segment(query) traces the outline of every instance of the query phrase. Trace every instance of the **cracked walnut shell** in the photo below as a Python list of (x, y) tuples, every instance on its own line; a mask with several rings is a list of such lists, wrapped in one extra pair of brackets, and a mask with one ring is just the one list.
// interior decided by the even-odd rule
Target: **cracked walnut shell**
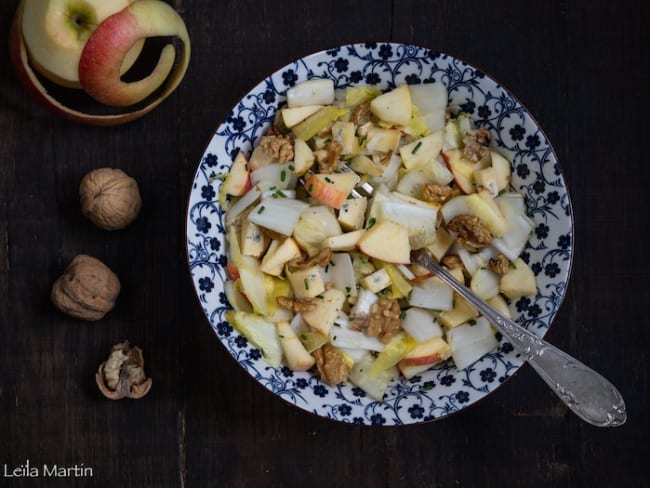
[(118, 400), (123, 398), (140, 399), (148, 393), (152, 385), (152, 379), (146, 377), (144, 370), (144, 361), (142, 351), (139, 347), (130, 345), (128, 340), (113, 346), (107, 360), (100, 365), (95, 376), (96, 382), (103, 395), (112, 400)]
[(82, 213), (100, 228), (107, 230), (118, 230), (126, 227), (135, 220), (141, 209), (142, 203), (137, 182), (120, 169), (108, 168), (100, 168), (87, 173), (80, 183), (79, 192)]
[(90, 321), (95, 321), (103, 318), (105, 314), (113, 308), (120, 291), (120, 283), (118, 278), (106, 265), (96, 258), (86, 255), (78, 255), (69, 264), (62, 275), (54, 282), (51, 292), (51, 300), (56, 307), (63, 312), (73, 317)]

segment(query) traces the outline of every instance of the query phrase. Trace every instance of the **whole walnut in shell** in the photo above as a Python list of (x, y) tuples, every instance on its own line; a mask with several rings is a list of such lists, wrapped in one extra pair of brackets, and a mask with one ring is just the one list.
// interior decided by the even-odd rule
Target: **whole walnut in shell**
[(113, 346), (107, 360), (100, 365), (95, 377), (98, 386), (103, 395), (110, 399), (117, 400), (124, 398), (140, 399), (148, 393), (152, 384), (152, 379), (146, 377), (144, 370), (144, 361), (142, 351), (139, 347), (130, 345), (128, 340)]
[(70, 263), (63, 273), (54, 283), (51, 292), (51, 300), (56, 307), (63, 312), (73, 317), (90, 321), (95, 321), (103, 318), (105, 314), (113, 308), (120, 291), (120, 282), (118, 278), (106, 265), (96, 258), (86, 255), (78, 255)]
[(107, 230), (118, 230), (126, 227), (135, 220), (141, 209), (142, 203), (137, 182), (120, 169), (108, 168), (100, 168), (90, 172), (83, 177), (79, 189), (80, 200), (82, 213), (100, 228)]

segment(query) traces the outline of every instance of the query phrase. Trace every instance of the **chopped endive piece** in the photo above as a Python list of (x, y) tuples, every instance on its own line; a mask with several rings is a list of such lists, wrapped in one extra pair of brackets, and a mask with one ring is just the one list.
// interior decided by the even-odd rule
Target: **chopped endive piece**
[(296, 125), (305, 119), (323, 108), (323, 105), (308, 105), (304, 106), (282, 109), (281, 113), (284, 124), (289, 129)]
[(256, 260), (247, 256), (243, 256), (241, 260), (237, 265), (238, 271), (240, 276), (239, 280), (241, 291), (247, 298), (253, 307), (254, 311), (262, 315), (270, 315), (271, 311), (268, 306), (267, 289), (265, 282), (266, 275), (260, 270)]
[(447, 310), (453, 309), (453, 290), (436, 277), (430, 277), (413, 286), (412, 290), (408, 297), (408, 301), (410, 305), (436, 311)]
[(306, 203), (298, 200), (286, 198), (265, 198), (249, 212), (248, 218), (251, 222), (286, 236), (290, 236), (301, 214), (309, 205)]
[(292, 371), (306, 371), (314, 365), (315, 360), (311, 354), (307, 351), (290, 325), (288, 321), (281, 321), (276, 324), (279, 340), (282, 347), (287, 364)]
[(383, 269), (387, 274), (390, 280), (391, 292), (390, 298), (402, 298), (408, 296), (408, 295), (412, 289), (412, 285), (407, 280), (398, 267), (393, 264), (389, 263), (377, 262), (376, 264), (378, 268)]
[(348, 107), (354, 107), (381, 95), (381, 91), (377, 88), (373, 86), (358, 86), (354, 87), (346, 87), (345, 92), (345, 105)]
[(382, 401), (386, 390), (390, 382), (397, 377), (398, 373), (395, 368), (390, 368), (379, 372), (375, 375), (369, 374), (374, 362), (372, 354), (368, 353), (352, 367), (348, 378), (351, 382), (360, 388), (377, 401)]
[(452, 350), (454, 363), (459, 370), (463, 370), (497, 347), (498, 343), (490, 325), (484, 317), (480, 317), (474, 321), (461, 325), (447, 332), (447, 338)]
[(409, 85), (413, 105), (416, 106), (420, 115), (425, 122), (432, 133), (445, 128), (446, 111), (448, 102), (448, 95), (446, 86), (442, 83), (426, 83), (418, 85)]
[(224, 291), (228, 300), (228, 301), (235, 310), (240, 310), (248, 312), (252, 312), (252, 307), (250, 303), (242, 293), (236, 289), (235, 283), (231, 280), (226, 280), (224, 283)]
[(357, 292), (356, 280), (352, 260), (349, 253), (339, 253), (335, 252), (330, 259), (329, 270), (330, 283), (336, 288), (345, 292), (347, 298), (357, 296), (358, 290)]
[(413, 338), (420, 343), (426, 342), (432, 338), (442, 336), (442, 330), (436, 316), (432, 311), (416, 307), (412, 307), (402, 312), (401, 327)]
[(297, 84), (287, 90), (287, 104), (289, 108), (299, 107), (311, 105), (329, 105), (333, 103), (335, 98), (334, 82), (330, 79), (325, 79), (315, 78)]
[(243, 212), (260, 198), (262, 192), (257, 187), (253, 187), (233, 204), (228, 210), (225, 217), (225, 221), (226, 225), (231, 225), (241, 216)]
[(412, 249), (420, 249), (429, 245), (435, 242), (437, 229), (436, 225), (438, 212), (436, 208), (430, 206), (426, 208), (415, 204), (391, 200), (380, 203), (377, 219), (381, 222), (386, 221), (394, 222), (407, 229), (410, 247)]
[(407, 126), (403, 126), (402, 129), (404, 133), (414, 138), (424, 137), (430, 133), (430, 130), (426, 121), (421, 115), (418, 108), (414, 105), (412, 108), (412, 117)]
[(304, 331), (306, 332), (301, 332), (297, 335), (303, 346), (306, 350), (310, 353), (317, 349), (321, 347), (329, 341), (328, 337), (318, 332), (312, 331)]
[(333, 106), (326, 106), (292, 128), (293, 133), (296, 138), (305, 141), (307, 141), (332, 124), (336, 120), (341, 117), (350, 110), (346, 108), (340, 108)]
[(394, 366), (400, 361), (405, 358), (407, 354), (417, 347), (417, 341), (404, 332), (399, 332), (387, 343), (385, 349), (381, 352), (379, 354), (373, 363), (370, 372), (370, 376), (376, 376), (380, 373)]
[(243, 335), (256, 347), (260, 350), (264, 358), (269, 365), (275, 368), (280, 367), (282, 356), (282, 348), (276, 331), (276, 327), (274, 323), (268, 321), (256, 314), (242, 311), (229, 310), (225, 314), (226, 320), (237, 330)]
[(362, 154), (354, 156), (349, 163), (349, 167), (357, 173), (373, 176), (379, 176), (383, 174), (384, 170), (384, 166), (380, 162), (376, 162), (372, 159), (365, 155)]

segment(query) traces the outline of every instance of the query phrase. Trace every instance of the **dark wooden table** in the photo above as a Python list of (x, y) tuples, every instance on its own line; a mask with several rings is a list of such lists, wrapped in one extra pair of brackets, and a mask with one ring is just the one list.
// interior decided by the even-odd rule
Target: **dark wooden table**
[[(113, 128), (90, 128), (55, 118), (33, 101), (14, 76), (9, 62), (6, 35), (0, 44), (0, 430), (0, 486), (208, 486), (237, 487), (314, 486), (429, 487), (647, 486), (648, 387), (650, 268), (646, 235), (650, 229), (648, 130), (650, 71), (647, 29), (650, 18), (646, 2), (605, 0), (513, 2), (449, 1), (300, 2), (177, 0), (173, 4), (185, 19), (192, 38), (193, 56), (185, 81), (165, 103), (140, 121)], [(628, 403), (629, 419), (626, 425), (610, 430), (591, 427), (573, 416), (526, 365), (511, 382), (478, 405), (443, 421), (401, 428), (369, 428), (333, 423), (292, 408), (253, 382), (218, 342), (195, 297), (186, 265), (184, 227), (187, 198), (195, 169), (215, 127), (243, 94), (268, 74), (294, 58), (340, 44), (367, 40), (408, 42), (448, 52), (494, 75), (524, 102), (545, 129), (556, 150), (572, 195), (575, 215), (575, 259), (567, 296), (548, 339), (596, 368), (617, 385)], [(80, 252), (100, 257), (120, 276), (123, 288), (117, 307), (99, 323), (84, 323), (57, 312), (49, 302), (50, 287), (69, 260)], [(135, 225), (113, 234), (99, 230), (81, 215), (77, 195), (79, 181), (87, 171), (102, 166), (120, 167), (139, 181), (145, 207)], [(112, 344), (127, 338), (144, 349), (147, 372), (155, 379), (151, 392), (143, 400), (113, 402), (102, 398), (94, 383), (94, 372)], [(28, 462), (91, 467), (93, 478), (8, 478), (3, 473)], [(1, 32), (7, 32), (18, 0), (0, 3)]]

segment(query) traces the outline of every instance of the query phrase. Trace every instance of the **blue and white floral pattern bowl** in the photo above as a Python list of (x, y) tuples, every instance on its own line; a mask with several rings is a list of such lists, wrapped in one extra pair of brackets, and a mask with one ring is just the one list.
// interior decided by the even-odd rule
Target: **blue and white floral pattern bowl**
[(545, 334), (564, 296), (572, 262), (572, 212), (568, 193), (553, 149), (539, 126), (517, 99), (490, 77), (456, 58), (420, 47), (390, 43), (368, 43), (342, 46), (302, 58), (280, 69), (252, 89), (234, 108), (217, 130), (202, 157), (192, 185), (187, 217), (187, 253), (194, 286), (206, 316), (224, 347), (253, 378), (282, 399), (305, 410), (327, 418), (350, 423), (377, 425), (412, 424), (441, 418), (465, 408), (492, 392), (519, 369), (524, 359), (501, 337), (498, 349), (460, 372), (448, 362), (408, 380), (396, 380), (389, 388), (383, 402), (374, 401), (360, 389), (346, 383), (333, 387), (320, 382), (314, 374), (293, 372), (285, 367), (274, 369), (266, 364), (259, 351), (225, 321), (224, 313), (229, 307), (223, 288), (226, 272), (224, 213), (217, 200), (220, 182), (217, 175), (227, 172), (237, 152), (242, 149), (247, 155), (272, 121), (277, 109), (285, 100), (286, 90), (297, 83), (313, 77), (333, 78), (336, 86), (371, 84), (386, 90), (399, 84), (444, 83), (448, 88), (450, 104), (472, 115), (477, 125), (489, 128), (496, 148), (512, 161), (513, 188), (524, 194), (529, 214), (537, 226), (523, 255), (538, 277), (538, 296), (520, 298), (509, 305), (516, 321), (541, 337)]

